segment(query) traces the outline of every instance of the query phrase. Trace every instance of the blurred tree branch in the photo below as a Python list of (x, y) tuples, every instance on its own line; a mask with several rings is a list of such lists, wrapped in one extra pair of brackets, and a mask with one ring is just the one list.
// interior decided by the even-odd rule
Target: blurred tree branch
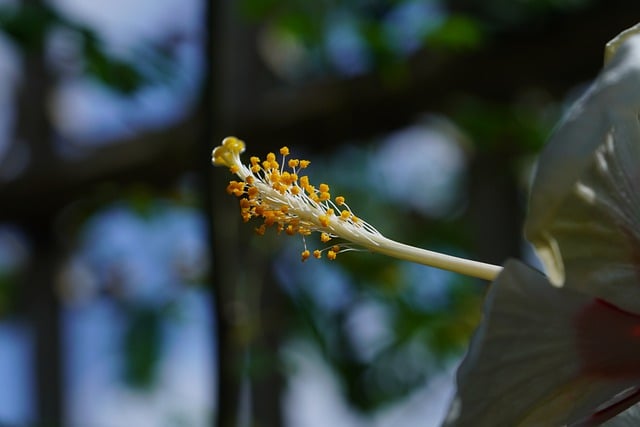
[[(273, 149), (274, 140), (281, 144), (303, 141), (307, 147), (330, 149), (336, 139), (363, 138), (382, 133), (407, 124), (424, 111), (446, 111), (455, 96), (464, 94), (498, 102), (511, 102), (528, 87), (541, 89), (560, 97), (580, 79), (589, 80), (601, 66), (604, 42), (634, 22), (640, 14), (640, 3), (611, 0), (570, 15), (556, 15), (543, 25), (501, 34), (480, 51), (458, 55), (425, 51), (411, 59), (405, 80), (391, 84), (375, 74), (355, 78), (324, 81), (301, 87), (275, 87), (262, 84), (257, 92), (232, 89), (246, 84), (247, 75), (232, 74), (234, 78), (224, 82), (223, 107), (216, 119), (221, 129), (251, 141), (252, 150)], [(0, 198), (5, 202), (0, 219), (26, 223), (39, 220), (79, 196), (91, 193), (99, 182), (117, 182), (125, 179), (159, 185), (171, 181), (182, 171), (197, 169), (197, 130), (203, 121), (211, 118), (194, 115), (182, 123), (87, 152), (79, 160), (52, 159), (47, 165), (30, 169), (17, 179), (0, 184)], [(29, 195), (33, 203), (23, 203), (24, 194)], [(222, 62), (222, 66), (230, 67), (234, 65)]]

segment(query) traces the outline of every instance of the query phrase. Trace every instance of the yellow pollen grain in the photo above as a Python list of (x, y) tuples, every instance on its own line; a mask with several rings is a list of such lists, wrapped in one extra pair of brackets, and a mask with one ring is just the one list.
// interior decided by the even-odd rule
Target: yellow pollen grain
[(322, 232), (320, 238), (323, 243), (326, 243), (331, 240), (331, 239), (330, 235), (324, 232)]
[(285, 146), (279, 149), (281, 150), (279, 151), (281, 155), (285, 156), (289, 155), (289, 148)]
[(338, 253), (340, 251), (340, 247), (339, 245), (335, 245), (330, 249), (336, 253)]
[(345, 197), (341, 196), (337, 196), (335, 199), (335, 201), (338, 206), (342, 206), (345, 202)]
[(286, 191), (286, 186), (279, 182), (276, 182), (272, 184), (272, 188), (282, 194), (284, 194)]
[(330, 260), (335, 260), (337, 255), (333, 250), (329, 250), (327, 253), (327, 258)]
[(276, 157), (274, 153), (272, 152), (271, 152), (267, 154), (266, 159), (268, 162), (272, 162), (276, 160)]
[(301, 258), (303, 262), (307, 260), (310, 256), (310, 251), (308, 250), (303, 250), (301, 254)]
[(264, 220), (264, 224), (267, 226), (271, 226), (275, 223), (276, 219), (272, 211), (265, 211), (263, 215), (265, 219)]
[(290, 168), (294, 168), (298, 167), (299, 163), (299, 160), (297, 159), (291, 159), (288, 161), (288, 165)]
[(329, 186), (325, 183), (321, 183), (318, 188), (320, 192), (329, 192), (330, 190)]
[(342, 212), (341, 210), (340, 217), (341, 219), (346, 221), (347, 220), (348, 220), (351, 215), (350, 211), (344, 210)]
[(321, 251), (316, 249), (315, 251), (314, 249), (313, 255), (315, 258), (320, 259), (322, 255)]
[(307, 160), (300, 160), (300, 168), (307, 168), (311, 162)]

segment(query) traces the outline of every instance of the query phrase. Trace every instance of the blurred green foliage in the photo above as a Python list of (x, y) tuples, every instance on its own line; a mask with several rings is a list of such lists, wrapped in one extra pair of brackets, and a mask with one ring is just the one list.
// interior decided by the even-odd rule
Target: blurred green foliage
[(163, 313), (157, 307), (131, 306), (127, 318), (127, 325), (123, 343), (124, 363), (124, 378), (126, 383), (136, 388), (147, 389), (152, 387), (156, 378), (157, 367), (161, 354), (162, 332), (162, 319)]
[(19, 292), (20, 288), (19, 283), (20, 272), (16, 271), (0, 271), (0, 319), (15, 313), (19, 310), (23, 308), (24, 301), (22, 301), (23, 297), (23, 293)]
[[(353, 56), (364, 56), (367, 70), (378, 72), (384, 75), (401, 76), (405, 60), (419, 49), (429, 49), (447, 53), (454, 53), (479, 49), (486, 45), (497, 33), (517, 27), (533, 20), (543, 21), (549, 14), (571, 12), (587, 6), (592, 0), (525, 0), (521, 1), (499, 0), (486, 1), (478, 0), (447, 1), (443, 0), (328, 0), (311, 2), (300, 0), (241, 0), (240, 8), (244, 16), (289, 41), (293, 40), (305, 50), (305, 74), (342, 74), (334, 62), (328, 44), (331, 31), (337, 22), (348, 22), (349, 36), (359, 47), (353, 52)], [(400, 34), (401, 40), (391, 37), (391, 33)], [(351, 40), (344, 43), (355, 43)]]
[[(83, 71), (89, 76), (109, 87), (123, 94), (131, 94), (146, 84), (156, 82), (168, 76), (170, 64), (166, 53), (163, 49), (150, 47), (154, 54), (144, 56), (147, 64), (141, 65), (139, 55), (132, 55), (127, 58), (118, 57), (112, 53), (107, 45), (97, 34), (94, 30), (87, 26), (69, 19), (57, 12), (55, 8), (45, 1), (36, 3), (20, 3), (16, 5), (6, 5), (0, 6), (0, 29), (25, 52), (39, 52), (46, 49), (50, 33), (56, 30), (66, 30), (78, 36), (81, 57), (74, 59), (83, 65)], [(162, 71), (153, 73), (147, 71), (153, 68)]]

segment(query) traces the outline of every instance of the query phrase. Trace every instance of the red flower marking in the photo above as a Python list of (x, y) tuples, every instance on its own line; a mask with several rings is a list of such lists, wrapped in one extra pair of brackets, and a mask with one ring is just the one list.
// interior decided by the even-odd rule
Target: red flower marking
[(577, 345), (583, 372), (588, 375), (618, 380), (627, 380), (640, 379), (640, 315), (625, 311), (601, 299), (595, 299), (577, 314), (575, 321)]

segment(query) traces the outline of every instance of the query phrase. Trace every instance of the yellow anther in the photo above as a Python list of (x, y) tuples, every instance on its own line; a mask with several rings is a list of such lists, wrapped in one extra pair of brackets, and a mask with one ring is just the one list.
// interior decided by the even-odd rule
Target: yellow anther
[(328, 227), (329, 223), (329, 217), (326, 215), (320, 215), (318, 218), (319, 221), (323, 228), (324, 227)]
[(351, 215), (350, 211), (344, 210), (342, 212), (341, 210), (340, 217), (341, 219), (346, 221), (347, 220), (348, 220)]
[(324, 232), (322, 232), (320, 238), (323, 243), (326, 243), (331, 240), (331, 236), (328, 234)]
[(308, 176), (303, 176), (299, 178), (299, 183), (301, 187), (307, 189), (305, 188), (309, 186), (309, 180)]
[(336, 253), (338, 253), (340, 251), (340, 247), (339, 245), (335, 245), (330, 249)]
[(315, 251), (314, 249), (313, 255), (315, 258), (320, 259), (322, 255), (321, 251), (316, 249)]
[(335, 214), (333, 209), (330, 208), (326, 210), (326, 215), (329, 216), (333, 216)]
[(227, 190), (226, 188), (228, 194), (232, 194), (239, 197), (240, 196), (244, 194), (244, 190), (245, 184), (244, 182), (231, 181), (227, 187)]
[(329, 250), (327, 253), (327, 258), (330, 260), (335, 260), (337, 255), (337, 253), (332, 250)]
[(321, 183), (318, 188), (318, 189), (321, 193), (325, 192), (329, 192), (330, 190), (329, 186), (327, 184), (323, 183)]
[(259, 235), (261, 236), (265, 234), (266, 228), (265, 224), (261, 224), (260, 226), (255, 229), (255, 232)]
[(345, 202), (345, 197), (341, 196), (337, 196), (335, 199), (335, 201), (338, 206), (342, 206)]
[(296, 186), (294, 186), (290, 188), (290, 191), (293, 196), (294, 194), (294, 196), (299, 194), (301, 190), (300, 187)]
[(264, 220), (264, 224), (267, 226), (271, 226), (275, 223), (276, 219), (272, 211), (265, 211), (263, 214)]
[(231, 173), (236, 174), (239, 170), (239, 166), (235, 165), (233, 165), (229, 168)]
[(289, 235), (294, 235), (296, 232), (295, 227), (294, 229), (293, 225), (288, 225), (285, 229), (286, 234)]
[(274, 162), (276, 159), (275, 153), (271, 152), (267, 154), (266, 159), (269, 162)]
[(287, 189), (286, 185), (283, 184), (279, 182), (276, 182), (272, 184), (272, 188), (277, 191), (281, 194), (283, 194), (285, 193)]
[(297, 159), (290, 159), (288, 162), (288, 166), (293, 169), (294, 168), (298, 167), (299, 163), (299, 160)]
[(321, 192), (319, 196), (319, 198), (321, 201), (325, 201), (330, 200), (331, 196), (330, 193), (326, 192)]
[(252, 156), (251, 158), (250, 156), (250, 162), (252, 166), (260, 164), (260, 158), (256, 156)]
[(301, 258), (303, 262), (307, 260), (310, 256), (310, 251), (308, 250), (303, 250), (301, 254)]
[(308, 167), (310, 163), (310, 161), (306, 160), (300, 160), (299, 164), (300, 168), (302, 168), (303, 169)]
[(281, 148), (280, 149), (280, 154), (284, 156), (290, 155), (289, 154), (289, 148), (285, 146)]

